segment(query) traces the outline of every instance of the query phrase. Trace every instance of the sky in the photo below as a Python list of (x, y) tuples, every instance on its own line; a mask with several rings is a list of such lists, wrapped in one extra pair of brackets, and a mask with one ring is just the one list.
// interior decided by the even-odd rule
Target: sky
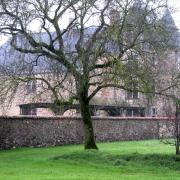
[(180, 0), (169, 0), (168, 3), (169, 5), (172, 9), (172, 16), (175, 22), (175, 23), (179, 30), (180, 30)]
[[(172, 16), (174, 20), (176, 25), (180, 32), (180, 0), (168, 0), (168, 4), (170, 8), (170, 10), (172, 14)], [(0, 45), (2, 45), (7, 39), (7, 37), (1, 36), (0, 37)]]

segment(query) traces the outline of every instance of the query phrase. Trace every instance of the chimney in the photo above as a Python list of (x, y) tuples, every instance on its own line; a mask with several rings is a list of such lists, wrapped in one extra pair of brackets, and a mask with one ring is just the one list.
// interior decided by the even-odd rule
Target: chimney
[[(74, 34), (75, 33), (75, 27), (74, 26), (76, 22), (75, 21), (73, 22), (73, 20), (74, 18), (71, 17), (69, 18), (69, 22), (68, 25), (70, 25), (71, 24), (71, 26), (69, 26), (69, 30), (68, 30), (68, 36), (72, 37)], [(73, 22), (73, 23), (72, 22)], [(72, 24), (71, 23), (72, 23)]]
[(110, 20), (110, 24), (112, 24), (116, 23), (119, 19), (119, 12), (117, 10), (113, 9), (111, 10), (110, 10), (109, 14)]

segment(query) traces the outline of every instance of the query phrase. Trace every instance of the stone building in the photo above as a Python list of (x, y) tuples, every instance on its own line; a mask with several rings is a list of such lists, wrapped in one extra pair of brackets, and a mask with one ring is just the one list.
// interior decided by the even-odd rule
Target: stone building
[[(54, 107), (51, 94), (48, 90), (47, 84), (40, 81), (40, 80), (44, 75), (51, 82), (53, 82), (53, 78), (63, 78), (53, 75), (50, 70), (49, 72), (45, 71), (46, 65), (44, 59), (40, 60), (40, 64), (36, 65), (36, 60), (31, 60), (36, 57), (27, 57), (25, 59), (30, 59), (34, 66), (30, 66), (29, 68), (33, 67), (34, 76), (38, 77), (36, 81), (30, 81), (22, 83), (16, 90), (12, 98), (11, 102), (5, 102), (3, 106), (1, 106), (0, 113), (3, 115), (9, 115), (13, 116), (24, 115), (52, 116), (57, 115), (77, 115), (79, 111), (79, 107), (76, 101), (73, 105), (69, 105), (58, 107)], [(170, 105), (172, 102), (162, 96), (157, 95), (150, 97), (146, 94), (141, 93), (136, 90), (127, 91), (114, 88), (107, 88), (98, 92), (91, 102), (91, 109), (92, 115), (105, 116), (148, 116), (166, 116), (166, 105)], [(168, 80), (174, 75), (166, 72), (175, 72), (180, 70), (180, 54), (178, 49), (175, 51), (170, 50), (162, 54), (159, 58), (161, 58), (161, 61), (157, 60), (156, 57), (152, 57), (153, 63), (157, 65), (159, 74), (161, 74), (157, 80), (158, 84), (164, 86), (169, 84)], [(169, 11), (167, 10), (162, 18), (166, 24), (172, 28), (177, 29)], [(67, 88), (62, 92), (63, 98), (68, 97), (68, 91), (73, 91), (73, 86), (74, 82), (72, 82), (69, 76), (69, 81), (64, 83), (63, 86)], [(5, 59), (6, 64), (8, 59), (11, 60), (11, 54), (6, 54), (6, 58), (3, 53), (1, 57), (1, 64)], [(17, 54), (18, 58), (25, 58), (24, 56), (29, 56), (27, 55), (21, 55)], [(73, 41), (68, 42), (67, 46), (71, 48)], [(53, 64), (50, 68), (62, 68)], [(176, 29), (176, 31), (177, 34), (174, 36), (179, 38), (179, 34)], [(13, 53), (13, 58), (16, 58), (16, 54)], [(179, 39), (176, 38), (177, 43), (179, 43)], [(15, 64), (11, 64), (18, 69)], [(43, 93), (41, 92), (43, 87)]]

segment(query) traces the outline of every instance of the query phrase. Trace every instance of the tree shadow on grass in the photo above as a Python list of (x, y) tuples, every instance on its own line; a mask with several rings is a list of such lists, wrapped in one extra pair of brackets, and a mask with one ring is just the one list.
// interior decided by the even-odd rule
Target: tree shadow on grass
[(138, 167), (139, 166), (144, 167), (163, 168), (167, 168), (171, 170), (180, 171), (180, 155), (179, 157), (171, 154), (147, 154), (133, 153), (129, 154), (117, 155), (101, 152), (95, 151), (89, 150), (91, 151), (74, 152), (70, 154), (66, 154), (59, 156), (54, 157), (50, 160), (57, 161), (64, 160), (67, 162), (73, 161), (74, 162), (84, 164), (88, 164), (96, 166), (102, 165), (109, 166), (129, 166), (129, 165)]

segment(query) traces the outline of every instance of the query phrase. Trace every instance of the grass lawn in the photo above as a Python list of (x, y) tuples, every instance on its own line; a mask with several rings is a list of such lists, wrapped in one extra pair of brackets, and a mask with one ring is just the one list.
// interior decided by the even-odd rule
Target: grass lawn
[(21, 180), (49, 180), (53, 179), (68, 180), (140, 180), (180, 180), (180, 158), (174, 157), (174, 147), (162, 144), (158, 141), (154, 140), (152, 141), (134, 141), (126, 142), (104, 143), (98, 144), (100, 151), (84, 151), (82, 145), (63, 146), (48, 148), (22, 148), (4, 151), (0, 151), (0, 180), (6, 180), (12, 179)]

